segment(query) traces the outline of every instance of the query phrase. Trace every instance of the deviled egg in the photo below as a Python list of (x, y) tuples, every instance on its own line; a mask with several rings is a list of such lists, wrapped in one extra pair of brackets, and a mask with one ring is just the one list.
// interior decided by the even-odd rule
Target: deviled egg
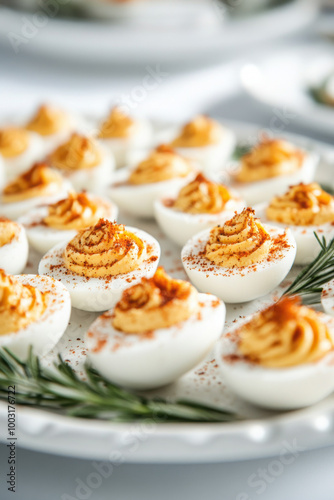
[(264, 137), (261, 142), (257, 145), (248, 153), (241, 158), (239, 166), (232, 176), (232, 187), (237, 190), (246, 201), (249, 206), (258, 203), (268, 201), (275, 195), (283, 194), (291, 184), (295, 184), (301, 182), (307, 183), (312, 182), (318, 162), (318, 155), (301, 150), (294, 145), (284, 140), (278, 139), (271, 139)]
[(120, 298), (123, 291), (141, 280), (143, 276), (150, 277), (155, 273), (160, 257), (160, 245), (152, 236), (145, 232), (131, 227), (125, 227), (101, 218), (96, 224), (80, 232), (69, 242), (59, 244), (52, 248), (42, 259), (39, 266), (39, 273), (51, 276), (64, 284), (70, 293), (73, 307), (87, 311), (102, 311), (112, 308)]
[(144, 149), (150, 146), (152, 142), (153, 136), (151, 125), (146, 121), (132, 118), (128, 114), (124, 113), (120, 107), (114, 107), (105, 121), (101, 125), (97, 137), (104, 146), (114, 155), (117, 168), (126, 165), (128, 158), (127, 154), (136, 149)]
[(245, 323), (234, 330), (226, 332), (219, 343), (216, 359), (220, 366), (224, 379), (230, 388), (240, 397), (252, 403), (266, 408), (283, 410), (300, 408), (314, 404), (329, 395), (334, 390), (334, 318), (301, 305), (296, 298), (282, 298), (277, 303), (247, 319)]
[(58, 244), (74, 238), (78, 231), (82, 230), (97, 223), (100, 218), (104, 218), (113, 221), (117, 219), (118, 211), (116, 205), (107, 200), (84, 192), (78, 193), (71, 191), (67, 197), (49, 205), (45, 205), (36, 208), (30, 211), (19, 219), (26, 229), (27, 235), (31, 246), (41, 253), (45, 253)]
[(324, 236), (328, 239), (334, 238), (334, 197), (322, 190), (318, 183), (305, 184), (301, 183), (290, 187), (284, 195), (274, 197), (269, 204), (261, 204), (255, 207), (257, 216), (264, 222), (275, 225), (282, 228), (289, 227), (293, 233), (297, 246), (297, 252), (295, 260), (295, 264), (307, 264), (313, 261), (320, 251), (320, 246), (314, 235), (315, 231), (320, 237)]
[(134, 168), (125, 168), (120, 171), (115, 173), (114, 181), (110, 187), (108, 193), (111, 198), (120, 208), (129, 213), (136, 216), (149, 218), (154, 216), (154, 201), (160, 198), (168, 192), (171, 196), (176, 194), (180, 188), (192, 179), (196, 173), (194, 166), (191, 162), (178, 154), (167, 146), (160, 146)]
[(189, 278), (200, 291), (215, 294), (227, 303), (246, 302), (267, 294), (281, 283), (292, 267), (296, 253), (296, 244), (290, 229), (283, 230), (274, 226), (264, 225), (254, 217), (254, 210), (247, 208), (240, 213), (236, 213), (233, 218), (220, 225), (202, 232), (196, 235), (186, 243), (182, 250), (182, 263)]
[(159, 225), (167, 236), (176, 243), (182, 246), (193, 236), (203, 230), (211, 227), (231, 218), (235, 210), (240, 211), (246, 204), (233, 192), (229, 190), (226, 186), (212, 182), (200, 172), (195, 179), (181, 189), (175, 198), (164, 198), (155, 201), (154, 206), (155, 217)]
[(199, 294), (189, 282), (173, 279), (166, 274), (162, 268), (158, 268), (156, 274), (151, 278), (143, 278), (141, 282), (124, 291), (122, 297), (113, 310), (107, 312), (101, 316), (91, 325), (85, 339), (89, 360), (93, 366), (108, 379), (115, 383), (134, 389), (152, 389), (171, 383), (196, 366), (204, 359), (222, 333), (225, 319), (225, 306), (217, 297), (206, 294)]
[(232, 154), (236, 143), (235, 134), (230, 130), (222, 125), (218, 122), (206, 116), (201, 115), (196, 117), (182, 128), (177, 136), (170, 144), (177, 152), (186, 157), (198, 162), (201, 168), (207, 173), (221, 169)]
[(43, 145), (41, 139), (37, 134), (28, 131), (23, 128), (15, 127), (0, 128), (0, 153), (3, 159), (3, 162), (5, 177), (8, 182), (25, 171), (38, 161), (42, 160), (44, 153)]
[(36, 112), (26, 124), (25, 128), (29, 131), (33, 132), (39, 135), (42, 141), (44, 154), (48, 154), (64, 141), (66, 141), (72, 132), (78, 128), (78, 119), (62, 109), (54, 106), (44, 104), (39, 107)]
[(65, 197), (71, 186), (59, 173), (44, 163), (38, 163), (5, 186), (0, 195), (0, 215), (12, 219), (16, 219), (36, 206), (53, 202)]
[(71, 310), (71, 303), (69, 293), (62, 284), (49, 277), (34, 275), (26, 275), (8, 276), (0, 268), (0, 346), (6, 347), (21, 359), (25, 359), (28, 355), (30, 345), (37, 356), (43, 356), (55, 346), (68, 326)]
[(77, 191), (84, 190), (88, 190), (92, 192), (99, 193), (104, 189), (106, 185), (109, 185), (112, 179), (112, 173), (115, 165), (112, 154), (91, 138), (74, 133), (67, 142), (63, 143), (49, 155), (49, 161), (51, 166), (59, 170), (65, 178), (69, 180), (73, 186)]
[(0, 268), (9, 274), (20, 274), (26, 266), (28, 258), (28, 252), (29, 248), (26, 233), (24, 227), (20, 224), (12, 221), (8, 219), (0, 218)]

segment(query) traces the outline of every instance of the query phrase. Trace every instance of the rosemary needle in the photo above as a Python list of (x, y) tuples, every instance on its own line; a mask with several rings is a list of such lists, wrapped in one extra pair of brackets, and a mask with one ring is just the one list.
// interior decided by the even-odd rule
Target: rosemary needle
[(147, 398), (123, 389), (111, 383), (96, 371), (85, 364), (84, 371), (84, 380), (78, 377), (72, 367), (59, 356), (57, 362), (50, 368), (41, 367), (39, 359), (30, 349), (28, 360), (24, 362), (18, 358), (6, 348), (0, 348), (0, 399), (8, 400), (8, 385), (15, 385), (15, 402), (19, 404), (59, 410), (63, 409), (66, 414), (77, 417), (106, 419), (118, 422), (133, 421), (143, 419), (157, 421), (206, 422), (225, 422), (237, 419), (236, 415), (228, 411), (198, 403), (182, 400), (174, 402), (169, 402), (160, 398)]
[(320, 251), (317, 257), (299, 273), (295, 280), (285, 291), (283, 295), (298, 295), (302, 298), (304, 303), (311, 304), (315, 304), (320, 303), (320, 295), (322, 290), (322, 286), (334, 278), (334, 238), (327, 244), (326, 240), (323, 236), (321, 240), (318, 235), (314, 232), (315, 237), (320, 245)]

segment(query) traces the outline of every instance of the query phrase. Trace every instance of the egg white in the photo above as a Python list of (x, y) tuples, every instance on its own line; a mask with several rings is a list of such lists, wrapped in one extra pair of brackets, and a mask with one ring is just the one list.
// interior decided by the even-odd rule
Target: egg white
[(40, 205), (47, 205), (51, 203), (54, 203), (66, 197), (68, 193), (72, 190), (71, 184), (67, 181), (63, 181), (60, 190), (48, 196), (42, 196), (14, 202), (8, 203), (3, 203), (2, 199), (2, 195), (0, 195), (0, 216), (15, 220), (19, 218), (23, 215), (36, 207)]
[(0, 247), (0, 268), (4, 270), (8, 274), (20, 274), (23, 270), (27, 264), (29, 248), (28, 241), (25, 229), (22, 224), (16, 223), (15, 224), (17, 227), (17, 232), (12, 240), (8, 243)]
[(27, 149), (20, 154), (13, 157), (7, 158), (3, 158), (3, 162), (4, 166), (6, 182), (9, 182), (33, 166), (33, 164), (44, 159), (45, 153), (42, 140), (39, 135), (33, 132), (27, 131), (29, 137)]
[(31, 323), (26, 327), (17, 332), (4, 335), (0, 335), (0, 346), (8, 348), (17, 356), (23, 360), (27, 358), (29, 351), (31, 345), (34, 353), (39, 356), (43, 356), (53, 349), (62, 336), (68, 326), (71, 310), (71, 302), (69, 293), (61, 283), (49, 277), (27, 274), (29, 275), (22, 275), (14, 276), (17, 280), (24, 284), (28, 284), (37, 288), (43, 292), (49, 292), (49, 298), (48, 305), (45, 312), (38, 320)]
[[(317, 362), (287, 368), (273, 369), (250, 363), (242, 359), (236, 360), (233, 355), (240, 355), (237, 337), (233, 335), (233, 329), (225, 332), (217, 345), (215, 358), (220, 367), (224, 382), (241, 398), (253, 404), (266, 408), (280, 410), (287, 410), (301, 408), (314, 404), (329, 395), (334, 389), (334, 352), (330, 352), (327, 356)], [(334, 332), (334, 319), (324, 314), (322, 318), (330, 330)], [(251, 317), (245, 319), (246, 323)]]
[(102, 158), (100, 163), (95, 167), (87, 169), (70, 170), (56, 169), (61, 173), (64, 178), (68, 180), (76, 191), (86, 190), (96, 194), (100, 194), (104, 191), (106, 186), (110, 184), (113, 178), (113, 171), (115, 167), (115, 161), (113, 155), (103, 147), (99, 145)]
[(237, 182), (231, 178), (231, 186), (236, 190), (249, 206), (262, 202), (268, 202), (276, 195), (280, 195), (285, 193), (291, 185), (297, 184), (302, 182), (306, 184), (313, 181), (315, 173), (319, 160), (319, 156), (315, 153), (307, 153), (302, 165), (298, 170), (290, 175), (283, 175), (259, 181), (249, 182)]
[[(90, 363), (109, 380), (117, 384), (131, 388), (144, 390), (156, 388), (171, 383), (196, 366), (207, 356), (222, 333), (225, 319), (225, 305), (220, 301), (217, 305), (217, 298), (211, 295), (199, 294), (199, 301), (202, 305), (199, 309), (201, 315), (194, 314), (187, 320), (167, 328), (157, 329), (149, 337), (142, 334), (128, 334), (114, 329), (111, 320), (112, 311), (98, 317), (88, 330), (85, 339)], [(97, 348), (102, 339), (103, 348)]]
[[(266, 295), (281, 283), (292, 267), (296, 253), (296, 244), (290, 229), (286, 233), (286, 240), (290, 247), (281, 249), (282, 258), (271, 258), (270, 262), (266, 259), (252, 266), (239, 268), (237, 267), (226, 268), (214, 264), (198, 254), (203, 251), (209, 238), (210, 232), (210, 228), (196, 235), (188, 241), (182, 250), (181, 257), (184, 268), (190, 280), (198, 290), (208, 293), (213, 293), (227, 303), (238, 303), (247, 302)], [(284, 231), (268, 225), (262, 225), (272, 238), (284, 233)], [(189, 256), (196, 256), (196, 262), (193, 262), (188, 259)]]
[[(43, 225), (43, 220), (48, 214), (48, 206), (42, 206), (34, 209), (21, 217), (20, 217), (19, 221), (25, 228), (30, 245), (37, 251), (43, 254), (49, 251), (54, 246), (66, 241), (73, 239), (78, 232), (75, 230), (62, 230), (50, 227), (44, 224)], [(116, 205), (106, 200), (102, 200), (109, 205), (109, 210), (107, 214), (104, 214), (104, 218), (112, 221), (116, 221), (118, 216), (118, 209)]]
[(334, 237), (334, 226), (330, 223), (322, 224), (317, 226), (315, 225), (308, 225), (306, 226), (282, 224), (268, 219), (266, 215), (266, 210), (269, 204), (260, 204), (255, 206), (256, 216), (260, 218), (262, 222), (267, 223), (282, 229), (289, 227), (295, 239), (297, 246), (297, 251), (294, 264), (299, 265), (303, 265), (311, 263), (317, 256), (321, 250), (321, 248), (314, 234), (315, 231), (320, 239), (324, 236), (328, 241)]
[(177, 192), (185, 185), (189, 183), (194, 177), (195, 173), (191, 173), (184, 177), (178, 177), (168, 180), (159, 182), (133, 185), (126, 183), (133, 168), (126, 167), (115, 173), (113, 182), (107, 192), (108, 196), (118, 205), (120, 209), (134, 216), (145, 218), (154, 218), (154, 201), (162, 197), (168, 193), (172, 196), (176, 196)]
[(328, 315), (334, 316), (334, 280), (330, 281), (324, 285), (321, 295), (321, 303), (324, 310)]
[[(146, 244), (151, 246), (152, 250), (140, 267), (131, 272), (113, 277), (103, 278), (87, 278), (74, 273), (68, 270), (65, 265), (63, 257), (67, 242), (55, 246), (45, 255), (40, 262), (38, 270), (39, 274), (44, 274), (50, 276), (63, 283), (70, 293), (73, 307), (87, 311), (104, 311), (110, 309), (119, 301), (124, 290), (139, 282), (144, 277), (152, 277), (157, 269), (160, 256), (160, 246), (157, 240), (147, 233), (136, 228), (126, 227), (127, 230), (133, 233), (143, 240)], [(157, 257), (155, 261), (150, 261), (151, 256)]]
[(123, 138), (98, 138), (98, 142), (113, 154), (115, 160), (116, 168), (124, 167), (128, 162), (128, 156), (133, 150), (148, 148), (151, 144), (153, 140), (153, 132), (151, 124), (147, 121), (141, 120), (137, 120), (133, 132), (129, 137)]
[(168, 237), (178, 245), (183, 246), (191, 237), (204, 230), (225, 222), (233, 217), (235, 211), (240, 211), (245, 207), (245, 203), (240, 199), (232, 199), (227, 202), (223, 211), (213, 214), (194, 214), (182, 212), (167, 206), (163, 203), (164, 199), (154, 201), (154, 212), (156, 220), (163, 231)]
[(228, 161), (233, 153), (236, 143), (236, 137), (233, 131), (224, 127), (223, 136), (219, 143), (200, 147), (176, 147), (175, 150), (181, 155), (195, 161), (199, 164), (202, 171), (207, 174), (217, 171), (223, 168), (226, 161)]

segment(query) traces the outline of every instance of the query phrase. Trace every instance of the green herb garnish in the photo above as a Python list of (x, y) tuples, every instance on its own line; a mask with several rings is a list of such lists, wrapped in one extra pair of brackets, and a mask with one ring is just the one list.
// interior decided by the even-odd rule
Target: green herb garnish
[(57, 410), (63, 409), (67, 415), (78, 417), (103, 419), (118, 422), (136, 421), (141, 419), (157, 421), (206, 422), (228, 422), (238, 418), (231, 412), (190, 401), (183, 401), (169, 402), (160, 398), (147, 398), (121, 388), (111, 383), (89, 366), (85, 365), (83, 379), (79, 378), (71, 366), (58, 357), (58, 362), (48, 368), (42, 367), (39, 359), (30, 349), (28, 360), (24, 362), (18, 358), (6, 348), (0, 348), (0, 399), (8, 401), (8, 385), (15, 386), (15, 403), (19, 404)]
[(286, 295), (298, 295), (302, 298), (304, 303), (309, 304), (316, 304), (320, 303), (320, 295), (322, 291), (322, 286), (334, 278), (334, 238), (327, 244), (326, 240), (323, 236), (321, 240), (315, 231), (314, 234), (321, 248), (320, 252), (316, 258), (300, 272), (294, 281), (283, 294)]

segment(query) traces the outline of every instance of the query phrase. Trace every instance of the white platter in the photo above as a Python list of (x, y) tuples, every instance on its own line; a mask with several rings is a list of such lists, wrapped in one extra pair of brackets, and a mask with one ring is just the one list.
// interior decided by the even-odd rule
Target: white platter
[[(314, 19), (317, 9), (314, 0), (288, 0), (281, 5), (244, 17), (229, 19), (216, 2), (210, 0), (207, 5), (197, 0), (190, 16), (189, 14), (167, 20), (165, 26), (162, 21), (167, 16), (160, 16), (150, 21), (146, 19), (142, 22), (123, 24), (111, 24), (97, 21), (61, 19), (56, 17), (48, 18), (44, 25), (34, 31), (18, 48), (21, 53), (34, 53), (51, 57), (59, 57), (65, 59), (74, 59), (81, 62), (93, 62), (134, 63), (138, 64), (151, 63), (184, 63), (217, 60), (223, 53), (230, 55), (232, 51), (243, 48), (255, 43), (260, 43), (276, 37), (286, 35), (304, 27)], [(5, 7), (0, 7), (0, 35), (7, 47), (11, 47), (10, 33), (21, 35), (27, 20), (34, 24), (33, 13), (16, 11)]]
[[(200, 463), (255, 458), (278, 454), (288, 446), (309, 449), (334, 444), (334, 394), (313, 407), (297, 411), (282, 413), (267, 412), (248, 405), (237, 398), (227, 389), (216, 367), (215, 352), (211, 352), (205, 363), (183, 377), (176, 383), (154, 393), (170, 398), (188, 398), (231, 409), (245, 417), (244, 421), (221, 424), (183, 424), (158, 422), (154, 423), (143, 422), (126, 424), (70, 418), (59, 414), (21, 406), (17, 406), (17, 426), (18, 446), (45, 452), (75, 457), (136, 463)], [(82, 338), (85, 330), (95, 318), (96, 314), (73, 310), (69, 328), (56, 349), (80, 371), (80, 365), (85, 359), (85, 348)], [(119, 221), (142, 228), (159, 239), (162, 247), (162, 263), (174, 277), (185, 278), (179, 255), (181, 250), (165, 238), (154, 222), (138, 220), (120, 214)], [(309, 139), (288, 135), (291, 140), (320, 154), (321, 158), (316, 180), (333, 185), (332, 174), (334, 167), (334, 152), (329, 146)], [(269, 297), (243, 305), (227, 306), (227, 323), (241, 315), (247, 315), (270, 301)], [(260, 132), (257, 127), (229, 123), (242, 143), (254, 141)], [(0, 401), (0, 442), (7, 442), (7, 404)], [(36, 270), (38, 255), (31, 251), (27, 273)], [(294, 269), (288, 279), (295, 275), (298, 269)]]
[(329, 72), (334, 70), (334, 57), (333, 44), (317, 43), (319, 44), (305, 45), (294, 48), (286, 48), (269, 54), (264, 58), (251, 60), (243, 68), (241, 72), (242, 83), (247, 92), (258, 101), (273, 108), (278, 108), (293, 120), (299, 121), (305, 126), (315, 127), (332, 134), (334, 133), (334, 108), (314, 101), (308, 90), (312, 85), (321, 83), (322, 79), (327, 76)]

